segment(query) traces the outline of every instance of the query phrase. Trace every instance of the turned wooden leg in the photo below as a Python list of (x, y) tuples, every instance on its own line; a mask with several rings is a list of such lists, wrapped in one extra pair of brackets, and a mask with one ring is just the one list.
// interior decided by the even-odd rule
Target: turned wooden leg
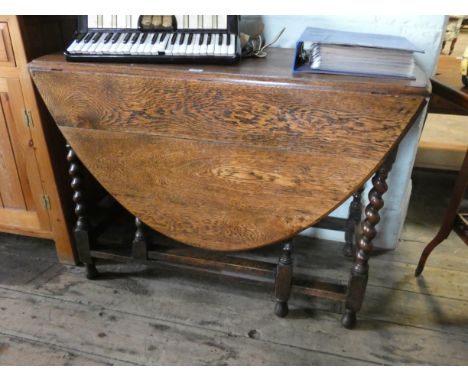
[(85, 264), (86, 270), (86, 277), (89, 279), (94, 279), (99, 275), (90, 252), (88, 229), (89, 224), (86, 212), (86, 205), (84, 195), (82, 188), (81, 166), (79, 160), (70, 145), (66, 145), (68, 151), (67, 156), (67, 160), (69, 164), (69, 174), (71, 177), (71, 187), (73, 191), (73, 201), (75, 205), (75, 213), (77, 217), (74, 233), (78, 254), (81, 261)]
[(424, 249), (419, 260), (418, 265), (415, 271), (415, 276), (419, 276), (423, 270), (426, 262), (430, 254), (434, 248), (447, 238), (453, 228), (459, 207), (464, 197), (468, 184), (468, 149), (467, 151), (462, 166), (456, 180), (450, 201), (445, 214), (443, 222), (437, 234), (429, 244)]
[(360, 189), (353, 194), (353, 199), (349, 207), (349, 213), (348, 218), (346, 222), (345, 233), (345, 243), (343, 249), (343, 253), (345, 257), (354, 257), (355, 252), (354, 248), (355, 239), (357, 228), (361, 221), (362, 206), (361, 197), (363, 190), (362, 186)]
[(376, 235), (376, 226), (380, 220), (379, 210), (383, 207), (384, 203), (382, 196), (386, 192), (388, 187), (386, 181), (388, 174), (391, 169), (396, 154), (396, 150), (385, 162), (372, 179), (373, 187), (368, 194), (369, 202), (365, 210), (365, 219), (362, 225), (362, 235), (359, 241), (355, 257), (355, 262), (352, 268), (348, 286), (345, 304), (345, 310), (341, 322), (344, 327), (350, 329), (356, 325), (356, 314), (361, 308), (365, 292), (368, 279), (368, 259), (373, 247), (372, 242)]
[(288, 300), (290, 295), (292, 282), (292, 274), (293, 266), (291, 254), (292, 248), (290, 240), (284, 244), (282, 254), (279, 259), (276, 272), (275, 285), (275, 298), (276, 296), (275, 314), (279, 317), (284, 317), (289, 313)]
[(135, 223), (136, 229), (134, 239), (132, 245), (132, 255), (135, 259), (142, 260), (147, 260), (147, 244), (144, 225), (138, 217), (135, 217)]

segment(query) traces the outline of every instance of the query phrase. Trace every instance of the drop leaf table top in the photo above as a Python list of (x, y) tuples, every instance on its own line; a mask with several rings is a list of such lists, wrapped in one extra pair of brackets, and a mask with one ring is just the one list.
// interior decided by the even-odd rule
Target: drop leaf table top
[(207, 249), (232, 251), (254, 248), (283, 240), (314, 224), (342, 203), (372, 175), (402, 138), (422, 110), (430, 91), (429, 82), (421, 70), (416, 70), (416, 81), (312, 74), (293, 76), (291, 72), (293, 52), (287, 49), (271, 49), (267, 59), (251, 59), (234, 66), (144, 65), (86, 63), (67, 63), (61, 54), (47, 55), (29, 64), (34, 82), (61, 131), (81, 161), (114, 198), (151, 228), (183, 243)]

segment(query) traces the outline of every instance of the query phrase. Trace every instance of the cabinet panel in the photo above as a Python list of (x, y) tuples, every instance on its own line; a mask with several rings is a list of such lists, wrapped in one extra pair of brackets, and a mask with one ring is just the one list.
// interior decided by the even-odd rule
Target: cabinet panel
[[(29, 129), (23, 121), (24, 111), (24, 103), (19, 80), (14, 78), (0, 78), (0, 190), (1, 208), (23, 210), (30, 213), (34, 212), (37, 216), (37, 220), (41, 229), (45, 230), (50, 228), (49, 215), (41, 204), (43, 194), (39, 171), (36, 160), (34, 146)], [(8, 224), (8, 222), (0, 222), (2, 224)]]
[(13, 53), (12, 45), (7, 23), (3, 22), (0, 22), (0, 66), (15, 66), (15, 61)]
[[(7, 123), (3, 102), (0, 102), (0, 203), (1, 207), (26, 209), (25, 202), (18, 174)], [(1, 95), (6, 93), (0, 93)]]

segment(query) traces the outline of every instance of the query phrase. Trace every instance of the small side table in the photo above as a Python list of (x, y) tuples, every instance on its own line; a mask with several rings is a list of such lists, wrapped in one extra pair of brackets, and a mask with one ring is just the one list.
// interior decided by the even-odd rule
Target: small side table
[[(431, 102), (430, 112), (446, 114), (455, 114), (468, 115), (468, 87), (463, 87), (459, 70), (459, 61), (452, 57), (447, 57), (441, 56), (439, 60), (438, 72), (435, 77), (431, 79), (434, 99), (438, 97), (445, 103), (442, 108), (439, 102)], [(441, 227), (435, 237), (424, 249), (422, 253), (417, 267), (415, 271), (415, 276), (419, 276), (422, 272), (429, 256), (433, 249), (448, 237), (453, 229), (468, 246), (468, 212), (460, 212), (459, 208), (464, 197), (468, 184), (468, 149), (467, 149), (446, 213)]]

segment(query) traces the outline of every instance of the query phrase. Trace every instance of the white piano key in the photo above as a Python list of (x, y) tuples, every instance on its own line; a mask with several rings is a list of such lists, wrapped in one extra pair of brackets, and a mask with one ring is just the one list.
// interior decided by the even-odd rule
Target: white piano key
[(189, 15), (183, 15), (183, 29), (188, 29), (189, 27)]
[(188, 28), (191, 29), (198, 29), (198, 15), (189, 15), (189, 24)]
[(231, 34), (230, 37), (230, 44), (228, 47), (227, 55), (231, 56), (235, 55), (236, 49), (236, 36), (235, 34)]
[(75, 51), (79, 46), (79, 45), (83, 43), (84, 36), (79, 42), (75, 39), (69, 46), (67, 49), (68, 52), (71, 53), (75, 52)]
[(122, 55), (130, 44), (130, 40), (127, 41), (127, 43), (124, 43), (127, 33), (124, 33), (124, 36), (120, 43), (119, 42), (115, 43), (119, 45), (112, 51), (116, 54)]
[(160, 33), (159, 33), (156, 41), (154, 45), (153, 43), (150, 48), (149, 54), (152, 55), (158, 55), (159, 51), (160, 39), (162, 34)]
[(184, 27), (183, 28), (184, 22), (184, 16), (182, 15), (175, 15), (176, 22), (177, 26), (177, 29), (183, 29)]
[(111, 45), (111, 47), (108, 52), (110, 53), (108, 54), (115, 54), (120, 45), (124, 38), (125, 33), (122, 33), (116, 42)]
[(103, 15), (103, 20), (102, 27), (105, 28), (112, 28), (112, 15)]
[(91, 35), (93, 34), (92, 32), (88, 32), (85, 36), (74, 48), (73, 52), (77, 54), (79, 54), (83, 51), (84, 47), (88, 44), (85, 41), (86, 37), (91, 34)]
[(186, 56), (190, 56), (193, 55), (193, 51), (195, 47), (196, 43), (198, 47), (197, 40), (197, 36), (199, 36), (199, 35), (194, 33), (192, 37), (192, 40), (190, 46), (187, 38), (187, 47), (185, 50), (185, 54)]
[(221, 55), (221, 49), (222, 45), (219, 44), (220, 35), (217, 32), (215, 35), (214, 33), (215, 39), (215, 44), (214, 55)]
[(131, 49), (133, 46), (131, 42), (132, 39), (135, 34), (136, 33), (132, 33), (130, 38), (128, 42), (127, 43), (120, 46), (119, 49), (120, 54), (129, 54)]
[(171, 34), (164, 52), (167, 55), (171, 55), (173, 54), (173, 50), (177, 43), (177, 38), (176, 40), (173, 44), (172, 42), (172, 39), (174, 35), (174, 34), (178, 35), (175, 33), (173, 33)]
[(95, 28), (97, 28), (97, 15), (89, 15), (87, 16), (88, 20), (88, 24), (87, 22), (88, 29)]
[(200, 47), (201, 47), (199, 43), (200, 41), (201, 34), (196, 34), (195, 36), (194, 34), (193, 44), (193, 48), (188, 54), (194, 55), (196, 56), (200, 55)]
[(97, 18), (97, 28), (103, 28), (103, 15), (98, 15)]
[(163, 40), (160, 40), (157, 45), (157, 52), (160, 53), (164, 53), (172, 36), (172, 34), (171, 33), (167, 33)]
[[(136, 43), (137, 45), (138, 43), (138, 47), (136, 51), (136, 54), (142, 54), (144, 50), (147, 41), (145, 38), (145, 40), (142, 44), (141, 40), (141, 36)], [(148, 37), (147, 35), (146, 38)], [(143, 37), (143, 34), (142, 35)]]
[(200, 45), (199, 51), (199, 55), (201, 56), (205, 56), (207, 55), (208, 45), (207, 40), (208, 42), (208, 34), (206, 33), (204, 34), (204, 38), (202, 44), (203, 45)]
[(93, 43), (92, 39), (90, 40), (86, 43), (84, 45), (80, 51), (80, 53), (84, 54), (88, 52), (90, 47), (94, 44)]
[(212, 15), (212, 29), (217, 29), (218, 27), (218, 16), (216, 15)]
[[(102, 54), (115, 54), (116, 51), (119, 45), (118, 42), (114, 43), (112, 41), (114, 38), (115, 34), (114, 34), (107, 44), (104, 45), (102, 49)], [(120, 39), (121, 35), (119, 38)]]
[(203, 15), (197, 15), (197, 29), (202, 29), (203, 27)]
[(136, 55), (138, 50), (140, 47), (140, 43), (139, 43), (141, 36), (140, 36), (137, 41), (133, 44), (131, 49), (130, 50), (130, 55)]
[(178, 51), (178, 55), (186, 55), (187, 48), (188, 46), (188, 42), (189, 34), (187, 33), (186, 32), (183, 43), (180, 45)]
[(227, 36), (227, 34), (223, 34), (223, 40), (222, 44), (220, 48), (220, 55), (225, 56), (228, 54)]
[(180, 34), (177, 34), (177, 36), (176, 40), (172, 49), (172, 55), (178, 55), (180, 50), (181, 46), (179, 42), (180, 42)]
[(105, 43), (104, 42), (105, 39), (108, 34), (109, 33), (103, 33), (101, 37), (97, 43), (95, 49), (94, 47), (94, 52), (97, 54), (101, 54), (102, 52), (102, 47), (103, 47)]
[(129, 28), (134, 29), (138, 29), (138, 24), (139, 16), (141, 15), (130, 15), (130, 24)]
[(217, 15), (217, 29), (222, 29), (226, 30), (227, 28), (227, 15)]
[(125, 15), (116, 15), (116, 28), (123, 29), (127, 28), (127, 16)]
[(212, 29), (213, 27), (213, 15), (203, 15), (203, 29)]
[(147, 42), (146, 40), (145, 46), (143, 52), (144, 55), (149, 55), (151, 51), (151, 50), (155, 44), (153, 46), (152, 41), (152, 40), (155, 34), (156, 33), (149, 33), (147, 37)]
[(215, 34), (213, 33), (211, 37), (211, 41), (209, 45), (207, 46), (206, 55), (214, 55), (215, 51), (216, 41), (217, 34)]

